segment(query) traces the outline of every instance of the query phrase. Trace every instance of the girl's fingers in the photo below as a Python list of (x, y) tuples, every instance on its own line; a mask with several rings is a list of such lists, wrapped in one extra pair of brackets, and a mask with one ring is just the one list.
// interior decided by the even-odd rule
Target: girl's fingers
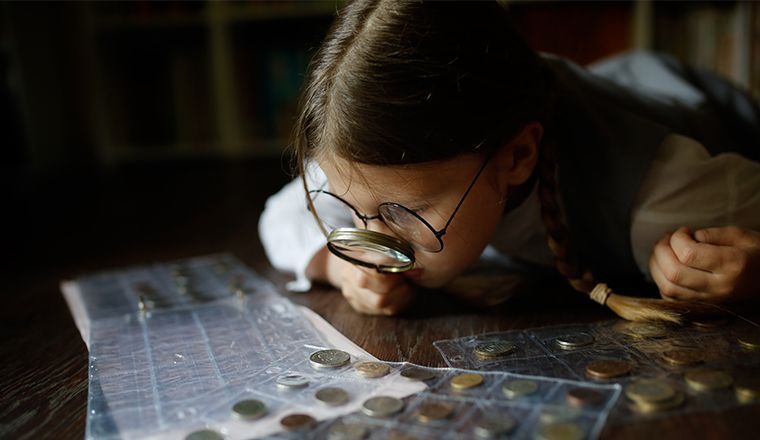
[(722, 265), (724, 261), (724, 250), (722, 247), (704, 243), (700, 243), (692, 238), (687, 228), (683, 227), (673, 233), (670, 237), (669, 244), (680, 263), (695, 269), (712, 272), (718, 270)]
[(714, 290), (717, 284), (716, 276), (710, 272), (705, 271), (693, 268), (681, 262), (670, 245), (674, 238), (666, 236), (655, 244), (652, 259), (656, 265), (659, 272), (668, 283), (696, 292), (710, 292)]
[(654, 259), (650, 259), (649, 267), (651, 275), (658, 287), (662, 296), (670, 299), (687, 300), (703, 300), (708, 298), (708, 294), (674, 284), (667, 279), (662, 272)]
[(405, 280), (400, 274), (382, 274), (370, 269), (356, 267), (356, 285), (361, 288), (369, 290), (379, 294), (386, 294), (390, 292)]

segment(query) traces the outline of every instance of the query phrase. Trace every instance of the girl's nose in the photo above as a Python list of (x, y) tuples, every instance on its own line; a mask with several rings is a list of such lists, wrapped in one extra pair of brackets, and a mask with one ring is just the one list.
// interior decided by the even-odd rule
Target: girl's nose
[(372, 231), (377, 232), (388, 235), (398, 238), (398, 235), (383, 222), (379, 219), (375, 219), (368, 222), (367, 229)]

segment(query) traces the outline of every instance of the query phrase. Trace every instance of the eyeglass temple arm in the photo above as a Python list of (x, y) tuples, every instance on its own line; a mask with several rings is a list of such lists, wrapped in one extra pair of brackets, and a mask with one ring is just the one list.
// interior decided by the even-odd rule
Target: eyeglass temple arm
[(463, 195), (456, 207), (454, 211), (451, 215), (443, 228), (437, 233), (438, 237), (441, 237), (445, 235), (447, 229), (469, 193), (477, 181), (481, 173), (482, 173), (490, 159), (493, 153), (489, 153), (483, 162), (475, 176)]

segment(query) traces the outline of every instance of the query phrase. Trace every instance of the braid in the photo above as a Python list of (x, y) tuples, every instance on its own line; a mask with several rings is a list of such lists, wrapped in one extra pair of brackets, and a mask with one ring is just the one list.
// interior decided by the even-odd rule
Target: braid
[(572, 246), (569, 232), (562, 219), (562, 211), (558, 201), (556, 176), (557, 166), (555, 158), (556, 152), (552, 141), (548, 140), (542, 146), (541, 153), (538, 164), (539, 196), (542, 220), (547, 231), (547, 243), (554, 257), (557, 270), (565, 277), (574, 289), (583, 293), (590, 294), (596, 283), (592, 272), (583, 268), (578, 259)]
[(574, 289), (587, 295), (596, 302), (609, 308), (622, 318), (634, 321), (666, 321), (678, 324), (687, 318), (710, 317), (725, 313), (711, 304), (645, 298), (629, 297), (615, 293), (605, 283), (597, 281), (592, 272), (582, 266), (572, 246), (570, 234), (562, 219), (562, 211), (557, 194), (557, 165), (555, 144), (551, 138), (544, 140), (538, 163), (539, 196), (542, 220), (547, 231), (547, 244), (555, 258), (555, 266)]

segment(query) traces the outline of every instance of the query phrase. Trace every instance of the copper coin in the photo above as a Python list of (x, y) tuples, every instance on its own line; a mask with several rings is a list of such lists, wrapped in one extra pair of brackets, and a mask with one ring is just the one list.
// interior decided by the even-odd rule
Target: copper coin
[(681, 349), (671, 350), (662, 353), (662, 359), (670, 365), (685, 366), (695, 365), (704, 362), (704, 358), (700, 352), (695, 350)]
[(619, 360), (597, 360), (589, 363), (586, 367), (586, 373), (589, 377), (597, 379), (606, 379), (623, 376), (629, 374), (633, 368), (631, 363)]
[(566, 400), (569, 405), (577, 408), (597, 405), (605, 400), (605, 395), (598, 391), (588, 388), (582, 388), (573, 388), (567, 391), (566, 396)]
[(295, 431), (306, 430), (316, 425), (317, 421), (312, 416), (305, 414), (295, 413), (283, 417), (280, 421), (281, 426), (285, 429), (289, 431)]

